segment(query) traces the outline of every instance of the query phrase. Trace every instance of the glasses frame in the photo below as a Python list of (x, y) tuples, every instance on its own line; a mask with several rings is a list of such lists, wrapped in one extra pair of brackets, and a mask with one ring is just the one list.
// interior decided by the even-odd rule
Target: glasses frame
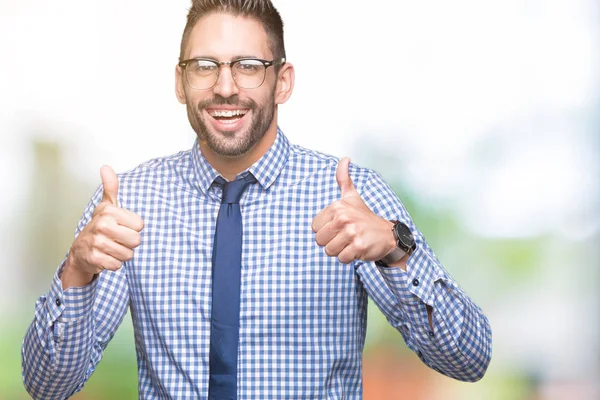
[[(242, 58), (231, 61), (223, 62), (209, 58), (203, 57), (197, 57), (180, 61), (178, 65), (182, 70), (185, 76), (188, 86), (195, 90), (208, 90), (213, 88), (217, 84), (220, 74), (221, 68), (224, 66), (228, 66), (232, 71), (232, 77), (234, 82), (238, 87), (249, 90), (259, 88), (264, 82), (266, 78), (267, 67), (283, 65), (286, 63), (286, 59), (282, 58), (271, 60), (267, 60), (255, 58)], [(195, 61), (209, 61), (215, 63), (218, 67), (215, 81), (212, 86), (202, 89), (196, 88), (189, 83), (186, 69), (188, 64)], [(251, 88), (245, 88), (239, 85), (236, 80), (233, 68), (237, 63), (248, 60), (257, 61), (263, 64), (265, 68), (265, 72), (262, 81), (258, 86)]]

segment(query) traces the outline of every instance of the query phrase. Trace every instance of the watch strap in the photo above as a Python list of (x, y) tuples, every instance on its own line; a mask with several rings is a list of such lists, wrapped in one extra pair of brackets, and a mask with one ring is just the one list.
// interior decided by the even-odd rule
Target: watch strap
[(378, 262), (380, 262), (386, 265), (390, 265), (395, 263), (404, 257), (407, 254), (403, 250), (398, 247), (396, 247), (393, 251), (389, 253)]
[[(411, 255), (416, 247), (416, 244), (413, 239), (412, 245), (410, 248), (403, 243), (398, 236), (396, 229), (396, 225), (400, 224), (405, 225), (400, 222), (396, 220), (391, 220), (394, 224), (392, 231), (397, 244), (394, 250), (393, 250), (380, 260), (376, 262), (379, 265), (387, 266), (395, 263), (404, 257), (407, 253)], [(402, 245), (403, 245), (407, 248), (403, 248)]]

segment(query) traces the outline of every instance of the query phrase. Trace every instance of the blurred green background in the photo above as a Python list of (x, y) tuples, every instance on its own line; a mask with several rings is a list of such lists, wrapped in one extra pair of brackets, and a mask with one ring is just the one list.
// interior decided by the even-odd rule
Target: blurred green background
[[(596, 288), (600, 275), (600, 22), (599, 5), (589, 1), (525, 1), (389, 2), (378, 0), (366, 7), (336, 0), (325, 2), (274, 1), (286, 23), (287, 50), (297, 69), (296, 89), (291, 101), (280, 109), (280, 124), (292, 142), (339, 156), (351, 155), (353, 162), (378, 170), (397, 192), (444, 266), (489, 317), (493, 332), (493, 359), (485, 379), (473, 384), (456, 382), (424, 367), (372, 304), (364, 357), (364, 399), (591, 400), (600, 398), (600, 297)], [(105, 163), (122, 172), (148, 159), (191, 147), (194, 137), (182, 108), (175, 102), (172, 75), (188, 0), (165, 3), (60, 0), (55, 2), (0, 0), (0, 52), (6, 59), (0, 79), (0, 193), (0, 250), (4, 256), (0, 293), (0, 399), (28, 399), (20, 380), (20, 341), (33, 317), (35, 299), (48, 290), (53, 274), (70, 245), (80, 214), (100, 181), (98, 170)], [(76, 399), (137, 399), (137, 374), (131, 322), (127, 316), (94, 375)], [(341, 66), (347, 58), (369, 60), (370, 69), (360, 76)]]

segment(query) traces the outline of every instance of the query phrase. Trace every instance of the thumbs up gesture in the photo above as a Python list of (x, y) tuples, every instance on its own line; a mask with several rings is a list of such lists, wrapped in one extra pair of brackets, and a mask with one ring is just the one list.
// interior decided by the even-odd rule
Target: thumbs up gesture
[(393, 223), (374, 214), (364, 202), (355, 187), (349, 174), (350, 158), (343, 158), (338, 164), (336, 172), (336, 179), (341, 191), (341, 198), (324, 209), (313, 219), (312, 228), (316, 235), (316, 241), (318, 245), (323, 246), (327, 255), (338, 258), (340, 262), (347, 264), (355, 260), (374, 261), (380, 260), (393, 250), (396, 246), (392, 230)]
[(73, 242), (61, 278), (64, 290), (70, 286), (84, 286), (92, 280), (94, 275), (104, 270), (114, 271), (119, 269), (124, 261), (130, 260), (134, 254), (133, 250), (141, 244), (141, 237), (140, 233), (144, 225), (142, 218), (137, 214), (119, 207), (117, 201), (119, 186), (118, 179), (113, 169), (108, 166), (103, 166), (100, 171), (103, 188), (103, 197), (94, 212), (90, 221)]

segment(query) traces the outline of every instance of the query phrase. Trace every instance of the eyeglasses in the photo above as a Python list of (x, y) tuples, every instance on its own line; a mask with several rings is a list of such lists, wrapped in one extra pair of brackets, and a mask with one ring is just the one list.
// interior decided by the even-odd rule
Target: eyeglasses
[(239, 59), (229, 62), (221, 62), (210, 59), (202, 58), (194, 58), (179, 62), (178, 65), (184, 71), (188, 85), (196, 90), (206, 90), (215, 86), (219, 77), (220, 69), (224, 64), (230, 67), (233, 79), (239, 88), (252, 89), (260, 87), (264, 83), (267, 68), (276, 65), (282, 65), (286, 62), (285, 58), (269, 61), (261, 59), (249, 58)]

